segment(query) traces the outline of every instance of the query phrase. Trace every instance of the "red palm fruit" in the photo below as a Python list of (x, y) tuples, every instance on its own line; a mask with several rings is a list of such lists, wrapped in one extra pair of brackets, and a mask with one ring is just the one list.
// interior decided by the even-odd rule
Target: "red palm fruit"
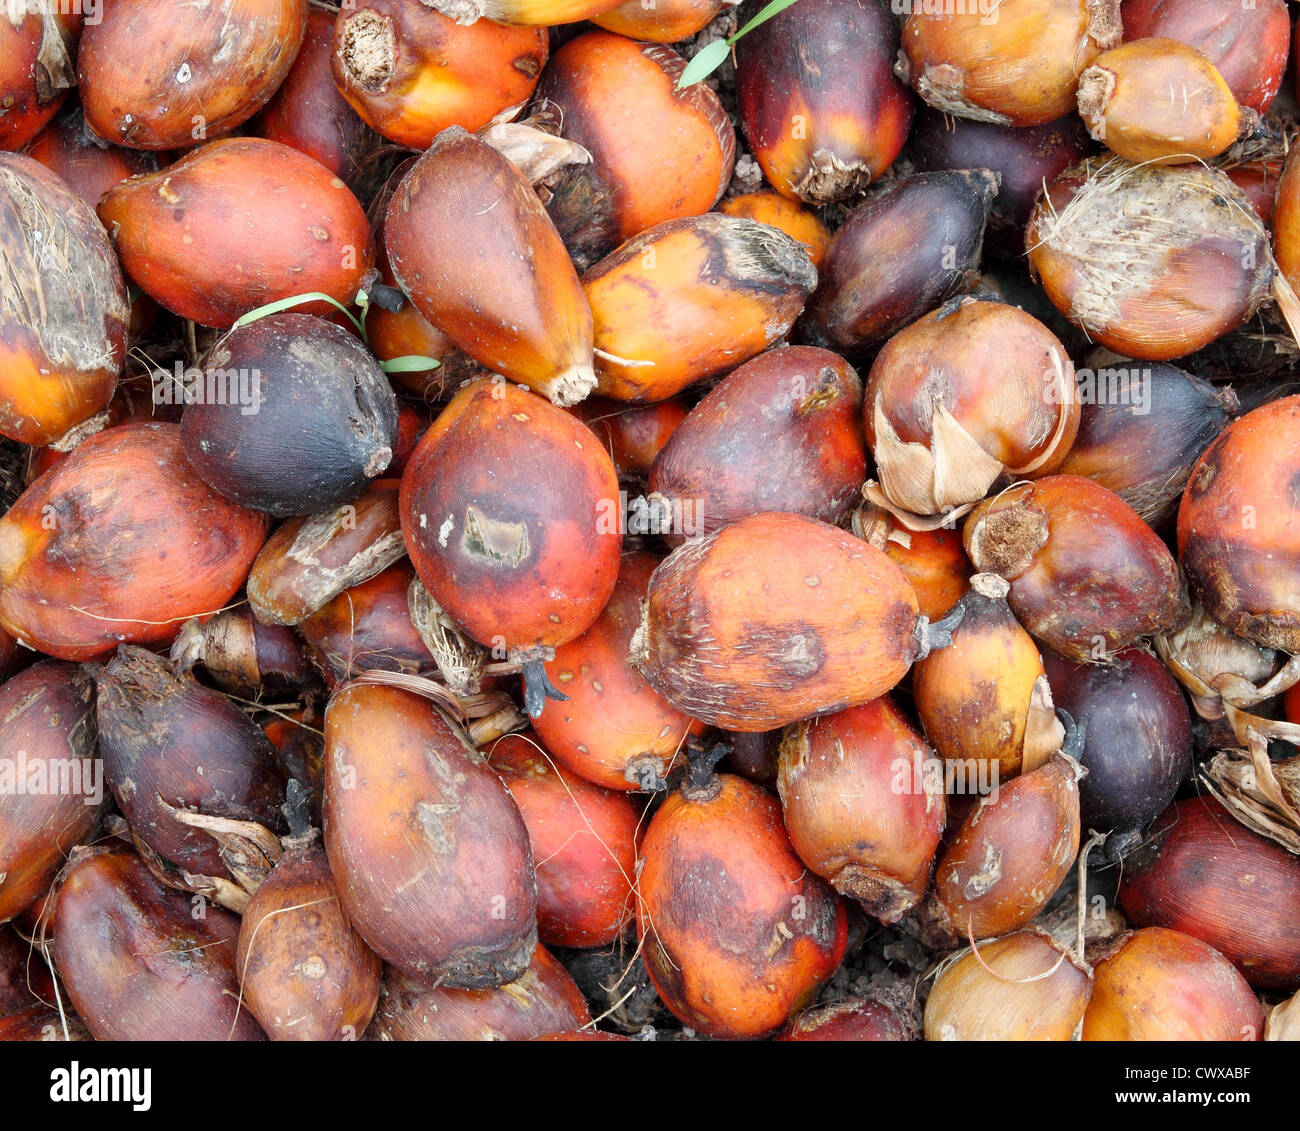
[(1232, 632), (1267, 647), (1300, 651), (1300, 595), (1294, 582), (1296, 565), (1300, 562), (1300, 525), (1295, 521), (1300, 505), (1292, 485), (1299, 470), (1291, 438), (1300, 419), (1300, 396), (1289, 396), (1266, 404), (1240, 417), (1219, 434), (1197, 461), (1184, 492), (1178, 518), (1178, 553), (1191, 585), (1212, 617)]
[(706, 213), (718, 202), (730, 181), (735, 157), (734, 129), (716, 94), (703, 82), (680, 88), (677, 83), (685, 67), (682, 57), (666, 45), (641, 43), (606, 31), (590, 31), (561, 47), (543, 72), (537, 97), (554, 105), (561, 115), (562, 135), (591, 153), (591, 162), (569, 167), (546, 207), (581, 272), (628, 239), (664, 221)]
[(71, 36), (61, 26), (53, 6), (44, 12), (40, 5), (11, 6), (0, 21), (0, 150), (17, 150), (31, 140), (56, 113), (76, 79)]
[(400, 501), (402, 530), (413, 565), (435, 602), (472, 638), (525, 665), (529, 713), (535, 718), (541, 711), (545, 674), (540, 664), (553, 656), (551, 649), (577, 637), (591, 625), (615, 589), (621, 546), (619, 491), (614, 465), (589, 428), (542, 398), (501, 380), (478, 380), (464, 387), (425, 433), (402, 479)]
[(1154, 834), (1140, 850), (1126, 858), (1119, 903), (1135, 925), (1168, 927), (1198, 938), (1226, 956), (1256, 988), (1291, 993), (1300, 987), (1300, 923), (1293, 910), (1300, 905), (1300, 859), (1234, 820), (1218, 802), (1206, 796), (1176, 802), (1156, 821)]
[(105, 144), (88, 132), (80, 107), (59, 115), (35, 137), (25, 151), (27, 155), (53, 171), (79, 197), (92, 209), (96, 208), (104, 193), (121, 182), (135, 175), (152, 173), (159, 168), (157, 154)]
[(81, 848), (74, 856), (58, 890), (53, 923), (52, 956), (69, 1000), (96, 1040), (215, 1041), (266, 1039), (250, 1013), (241, 1007), (235, 964), (239, 917), (186, 892), (162, 886), (135, 851), (101, 848)]
[(1241, 191), (1266, 226), (1271, 224), (1282, 167), (1281, 163), (1264, 159), (1235, 166), (1225, 170), (1229, 178)]
[(179, 19), (167, 0), (136, 0), (131, 5), (107, 4), (98, 23), (86, 26), (78, 51), (78, 81), (87, 120), (96, 133), (110, 142), (140, 149), (165, 150), (182, 148), (198, 139), (221, 136), (247, 121), (272, 96), (290, 70), (305, 34), (308, 6), (306, 0), (235, 0), (231, 4), (196, 9), (185, 19)]
[(726, 215), (750, 219), (779, 229), (803, 245), (815, 267), (819, 267), (832, 238), (829, 230), (814, 211), (773, 191), (761, 190), (728, 198), (718, 205), (718, 211)]
[(858, 501), (866, 472), (866, 452), (861, 419), (862, 384), (855, 370), (838, 355), (815, 347), (795, 346), (768, 351), (733, 371), (699, 402), (673, 434), (657, 457), (649, 481), (650, 490), (664, 497), (675, 510), (694, 515), (688, 527), (662, 531), (670, 545), (679, 546), (685, 537), (711, 533), (739, 518), (769, 510), (802, 514), (834, 524), (845, 519)]
[(544, 29), (511, 27), (485, 19), (463, 25), (424, 4), (412, 5), (399, 0), (365, 0), (342, 9), (334, 23), (331, 66), (337, 88), (365, 121), (394, 143), (420, 150), (426, 149), (442, 130), (455, 125), (474, 132), (503, 113), (521, 107), (531, 96), (548, 56), (548, 38)]
[(910, 1041), (915, 1039), (915, 1023), (900, 1010), (882, 1000), (870, 998), (851, 998), (843, 1001), (810, 1008), (795, 1016), (782, 1034), (775, 1039), (781, 1041)]
[(1286, 67), (1290, 35), (1290, 21), (1285, 0), (1253, 0), (1239, 4), (1224, 4), (1211, 0), (1123, 0), (1121, 13), (1125, 41), (1157, 37), (1177, 40), (1203, 52), (1228, 84), (1237, 101), (1263, 114), (1278, 92)]
[(42, 999), (53, 1000), (53, 984), (47, 967), (33, 947), (11, 927), (0, 927), (0, 1018), (5, 1018), (19, 1011), (36, 1007)]
[(916, 708), (928, 739), (953, 770), (993, 776), (993, 781), (1008, 781), (1024, 769), (1033, 770), (1058, 748), (1062, 735), (1054, 711), (1052, 694), (1039, 650), (1032, 637), (1018, 623), (1006, 601), (1009, 585), (1003, 578), (980, 573), (972, 579), (972, 588), (956, 605), (965, 613), (952, 632), (952, 644), (918, 661), (911, 676)]
[(661, 998), (682, 1022), (710, 1036), (725, 1039), (757, 1039), (775, 1034), (810, 999), (841, 962), (847, 945), (847, 922), (843, 903), (827, 884), (809, 872), (794, 852), (783, 827), (779, 802), (763, 788), (733, 775), (712, 775), (706, 760), (663, 804), (650, 823), (642, 847), (643, 864), (637, 888), (638, 926), (646, 967)]
[(0, 765), (0, 924), (22, 913), (48, 890), (66, 855), (93, 830), (103, 810), (103, 764), (96, 758), (93, 677), (89, 671), (70, 664), (45, 661), (23, 671), (0, 685), (0, 745), (4, 760)]
[(0, 623), (21, 641), (58, 659), (82, 660), (106, 656), (121, 642), (165, 644), (174, 638), (187, 618), (219, 610), (239, 589), (266, 535), (266, 517), (221, 498), (192, 472), (181, 451), (178, 425), (132, 424), (106, 430), (81, 442), (70, 456), (29, 487), (0, 522)]
[[(926, 908), (926, 939), (934, 946), (1003, 935), (1029, 924), (1047, 904), (1075, 862), (1080, 836), (1078, 764), (1058, 752), (1037, 769), (1023, 774), (983, 796), (940, 854), (935, 871), (935, 887)], [(1076, 747), (1077, 731), (1066, 745)]]
[(631, 405), (593, 395), (574, 407), (574, 411), (603, 441), (612, 458), (620, 480), (629, 479), (645, 482), (658, 455), (675, 430), (688, 415), (688, 406), (682, 398), (674, 398), (646, 405)]
[(240, 926), (236, 967), (245, 1004), (272, 1040), (357, 1040), (367, 1028), (378, 1004), (383, 964), (350, 925), (342, 910), (318, 831), (312, 827), (306, 813), (307, 793), (291, 782), (288, 812), (292, 834), (283, 841), (284, 853), (250, 900)]
[(763, 731), (873, 700), (890, 690), (930, 645), (914, 592), (899, 569), (879, 550), (830, 525), (798, 515), (771, 513), (746, 517), (716, 533), (689, 541), (663, 561), (652, 577), (641, 621), (630, 647), (633, 661), (653, 687), (676, 707), (713, 726), (744, 732)]
[(176, 676), (167, 660), (139, 647), (124, 645), (97, 676), (97, 717), (106, 780), (134, 835), (162, 858), (195, 875), (225, 879), (228, 873), (221, 844), (206, 831), (175, 819), (177, 808), (210, 816), (257, 823), (278, 831), (283, 825), (279, 808), (285, 784), (266, 734), (225, 695), (198, 684), (190, 675)]
[(391, 671), (417, 675), (436, 671), (435, 661), (411, 621), (407, 594), (415, 572), (407, 561), (399, 561), (366, 581), (345, 590), (301, 622), (298, 627), (331, 689), (366, 671)]
[(781, 748), (778, 783), (786, 829), (801, 860), (842, 894), (857, 900), (869, 913), (885, 923), (895, 922), (926, 893), (945, 820), (943, 773), (932, 750), (886, 696), (873, 702), (788, 727)]
[(442, 980), (443, 985), (473, 989), (511, 982), (525, 971), (537, 942), (535, 878), (527, 828), (507, 789), (463, 736), (424, 699), (392, 687), (353, 685), (334, 695), (326, 711), (325, 848), (344, 914), (376, 953), (403, 972)]
[(775, 228), (746, 219), (709, 214), (670, 221), (642, 233), (596, 264), (582, 279), (594, 320), (599, 392), (620, 401), (645, 402), (667, 399), (694, 383), (730, 370), (787, 335), (816, 284), (817, 273), (801, 244)]
[[(127, 274), (165, 308), (201, 324), (227, 330), (242, 315), (263, 304), (318, 291), (345, 305), (351, 303), (374, 262), (374, 247), (363, 209), (342, 181), (309, 156), (284, 144), (259, 138), (236, 138), (208, 142), (156, 174), (134, 178), (107, 192), (98, 213), (110, 232)], [(335, 309), (322, 301), (295, 306), (296, 313), (331, 314)]]
[(358, 500), (314, 515), (292, 518), (277, 527), (258, 554), (247, 579), (249, 603), (258, 619), (267, 624), (293, 625), (301, 622), (348, 588), (370, 579), (404, 555), (398, 512), (398, 488), (389, 482), (377, 481)]
[(967, 552), (978, 571), (996, 573), (1010, 582), (1009, 603), (1019, 622), (1038, 640), (1065, 657), (1082, 662), (1101, 660), (1145, 636), (1179, 627), (1191, 612), (1178, 566), (1165, 545), (1122, 498), (1091, 480), (1072, 475), (1055, 475), (1011, 488), (978, 505), (969, 516), (962, 531)]
[(588, 1029), (563, 1030), (533, 1038), (534, 1041), (629, 1041), (635, 1039), (624, 1035), (604, 1031)]
[(345, 183), (360, 199), (367, 199), (378, 186), (382, 166), (376, 159), (382, 138), (361, 119), (335, 84), (331, 68), (336, 18), (332, 11), (313, 7), (308, 11), (305, 37), (293, 65), (280, 87), (250, 126), (262, 137), (280, 142), (311, 156)]
[(648, 5), (642, 0), (624, 0), (615, 7), (591, 17), (593, 23), (608, 30), (635, 40), (660, 43), (675, 43), (688, 38), (705, 28), (722, 9), (725, 0), (656, 0)]
[(921, 173), (896, 181), (872, 194), (837, 230), (821, 266), (818, 289), (810, 299), (801, 322), (804, 340), (852, 355), (870, 354), (884, 341), (958, 292), (969, 290), (977, 277), (989, 207), (998, 187), (997, 175), (985, 169)]
[(25, 444), (42, 445), (58, 438), (108, 406), (125, 356), (128, 313), (125, 287), (113, 249), (93, 213), (55, 174), (28, 157), (0, 152), (0, 433)]
[(538, 930), (540, 940), (547, 945), (580, 948), (607, 945), (617, 939), (633, 915), (632, 885), (636, 866), (636, 842), (641, 814), (626, 794), (604, 789), (560, 769), (545, 751), (526, 735), (507, 735), (488, 747), (489, 763), (507, 785), (526, 823), (536, 865), (538, 892)]
[(969, 580), (973, 570), (967, 557), (958, 531), (939, 528), (932, 531), (898, 531), (906, 540), (892, 536), (888, 537), (883, 548), (888, 556), (902, 571), (917, 595), (921, 613), (933, 621), (944, 618), (969, 587)]
[(558, 1027), (579, 1027), (591, 1021), (585, 999), (567, 971), (544, 947), (536, 946), (530, 964), (518, 979), (499, 987), (469, 990), (457, 989), (391, 968), (385, 974), (381, 999), (372, 1030), (380, 1041), (530, 1040), (553, 1031)]
[(1058, 338), (1046, 326), (1018, 307), (961, 297), (907, 325), (883, 346), (871, 367), (863, 404), (867, 439), (879, 470), (880, 486), (868, 492), (871, 501), (889, 505), (903, 518), (945, 515), (982, 500), (1000, 476), (1035, 479), (1052, 472), (1067, 455), (1077, 432), (1080, 409), (1073, 364)]
[(1246, 982), (1223, 956), (1202, 941), (1176, 931), (1152, 927), (1125, 934), (1095, 957), (1092, 995), (1083, 1018), (1083, 1041), (1229, 1041), (1262, 1039), (1264, 1020), (1262, 1006)]
[[(802, 0), (742, 37), (736, 44), (739, 114), (746, 137), (770, 184), (783, 195), (820, 205), (850, 196), (878, 178), (898, 155), (911, 125), (914, 99), (891, 72), (899, 46), (898, 29), (882, 0)], [(763, 4), (752, 0), (740, 10), (742, 23), (757, 14)]]
[(532, 721), (537, 733), (555, 757), (569, 769), (597, 785), (616, 790), (661, 790), (687, 735), (701, 731), (702, 726), (661, 698), (629, 660), (630, 643), (640, 619), (640, 604), (659, 559), (648, 553), (636, 552), (623, 556), (616, 586), (596, 621), (580, 636), (556, 648), (554, 659), (545, 664), (547, 677), (567, 698)]
[[(592, 316), (571, 260), (532, 186), (524, 175), (490, 145), (454, 126), (439, 135), (397, 187), (384, 222), (385, 246), (395, 279), (421, 313), (463, 351), (491, 370), (535, 389), (563, 406), (581, 401), (596, 385), (592, 365)], [(483, 200), (500, 202), (485, 209)]]
[(1101, 52), (1121, 42), (1120, 0), (1002, 0), (1000, 4), (912, 5), (902, 30), (902, 48), (895, 71), (930, 105), (951, 114), (1013, 126), (1036, 126), (1055, 120), (1073, 111), (1080, 72)]

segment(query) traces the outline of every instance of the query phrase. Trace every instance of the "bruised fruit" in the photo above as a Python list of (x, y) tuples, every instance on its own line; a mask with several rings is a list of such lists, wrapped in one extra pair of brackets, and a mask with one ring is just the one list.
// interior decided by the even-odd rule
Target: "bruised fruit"
[(436, 603), (475, 641), (501, 651), (510, 661), (526, 664), (529, 712), (535, 717), (541, 711), (542, 661), (551, 659), (551, 650), (584, 632), (598, 616), (616, 583), (621, 543), (620, 495), (614, 466), (593, 432), (574, 417), (535, 395), (506, 382), (481, 379), (464, 387), (425, 433), (402, 478), (400, 504), (402, 530), (413, 565)]
[(782, 825), (780, 805), (768, 791), (740, 777), (708, 773), (693, 776), (661, 806), (650, 823), (642, 847), (643, 864), (637, 887), (638, 929), (646, 966), (660, 996), (682, 1022), (716, 1039), (755, 1039), (772, 1035), (805, 1005), (841, 962), (848, 942), (845, 909), (838, 896), (797, 858)]
[(326, 710), (325, 847), (344, 913), (361, 936), (387, 963), (410, 975), (439, 979), (447, 986), (473, 989), (510, 983), (525, 972), (537, 941), (535, 881), (527, 828), (508, 791), (465, 738), (424, 699), (392, 687), (352, 685), (336, 694)]
[(743, 732), (763, 731), (875, 699), (891, 689), (931, 644), (912, 589), (898, 568), (878, 549), (828, 524), (799, 515), (768, 513), (744, 518), (711, 535), (689, 540), (656, 568), (631, 650), (633, 660), (653, 687), (678, 708), (711, 725)]
[(0, 20), (0, 150), (18, 150), (30, 141), (56, 113), (76, 79), (74, 60), (75, 50), (54, 6), (43, 11), (40, 4), (9, 5)]
[(169, 0), (134, 0), (129, 4), (105, 4), (98, 20), (86, 23), (77, 56), (79, 90), (88, 121), (98, 135), (118, 145), (151, 150), (177, 149), (228, 132), (246, 121), (272, 96), (290, 70), (305, 34), (308, 9), (307, 0), (236, 0), (189, 10), (181, 19)]
[(68, 457), (36, 481), (0, 521), (0, 624), (26, 644), (56, 658), (78, 660), (103, 657), (123, 641), (154, 644), (171, 642), (187, 618), (220, 610), (241, 586), (266, 534), (266, 517), (219, 497), (191, 470), (182, 452), (178, 425), (132, 424), (109, 429), (83, 441)]
[(101, 848), (79, 848), (59, 885), (52, 924), (52, 958), (69, 1000), (97, 1041), (194, 1041), (265, 1040), (265, 1035), (240, 1001), (235, 955), (240, 918), (218, 906), (204, 906), (202, 915), (194, 914), (193, 896), (161, 885), (135, 851)]

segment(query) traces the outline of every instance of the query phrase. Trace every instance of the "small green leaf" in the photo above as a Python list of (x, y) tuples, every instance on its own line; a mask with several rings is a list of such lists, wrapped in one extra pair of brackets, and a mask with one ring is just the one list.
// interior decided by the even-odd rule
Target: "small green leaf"
[(730, 42), (723, 40), (717, 40), (708, 44), (689, 61), (677, 84), (677, 89), (684, 89), (704, 79), (714, 72), (726, 59), (730, 50)]
[(429, 370), (439, 367), (441, 363), (435, 359), (418, 355), (406, 355), (380, 362), (380, 367), (385, 373), (404, 372), (415, 372)]
[(309, 292), (268, 303), (244, 314), (233, 324), (232, 329), (237, 329), (268, 316), (311, 302), (323, 301), (332, 305), (345, 314), (357, 328), (359, 332), (364, 334), (364, 326), (348, 309), (329, 295), (319, 292)]
[(772, 0), (736, 33), (729, 42), (733, 43), (738, 39), (794, 4), (797, 0)]

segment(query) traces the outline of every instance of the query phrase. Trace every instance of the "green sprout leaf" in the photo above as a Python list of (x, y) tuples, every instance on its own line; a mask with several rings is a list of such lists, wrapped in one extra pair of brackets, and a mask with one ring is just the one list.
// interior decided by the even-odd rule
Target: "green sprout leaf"
[(435, 359), (426, 356), (414, 355), (405, 355), (380, 362), (380, 366), (385, 373), (403, 372), (414, 372), (430, 370), (438, 367), (442, 364)]
[(707, 45), (690, 60), (677, 83), (677, 89), (684, 89), (708, 77), (722, 65), (737, 40), (794, 4), (797, 0), (772, 0), (732, 36), (728, 39), (715, 41)]

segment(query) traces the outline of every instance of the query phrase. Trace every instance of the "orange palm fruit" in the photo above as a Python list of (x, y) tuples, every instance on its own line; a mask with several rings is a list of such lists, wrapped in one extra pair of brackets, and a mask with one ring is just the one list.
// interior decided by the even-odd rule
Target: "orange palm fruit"
[(422, 314), (461, 349), (482, 364), (567, 406), (582, 400), (596, 385), (592, 364), (592, 315), (568, 254), (534, 190), (522, 173), (495, 149), (457, 126), (442, 132), (404, 178), (393, 196), (384, 224), (385, 247), (395, 279)]
[(88, 22), (81, 38), (77, 60), (80, 95), (88, 122), (98, 135), (115, 144), (150, 150), (181, 149), (197, 140), (220, 136), (245, 122), (269, 100), (290, 70), (305, 35), (308, 0), (235, 0), (228, 4), (195, 9), (182, 20), (168, 0), (138, 0), (130, 5), (108, 4), (95, 24)]
[(912, 5), (902, 29), (902, 46), (896, 71), (929, 105), (951, 114), (1013, 126), (1039, 126), (1073, 111), (1080, 74), (1099, 53), (1117, 45), (1121, 38), (1120, 0), (1002, 0), (999, 4)]
[(415, 149), (425, 150), (442, 130), (454, 125), (473, 131), (482, 128), (503, 112), (524, 105), (531, 96), (548, 55), (548, 37), (543, 29), (510, 27), (486, 19), (463, 25), (426, 4), (408, 4), (400, 0), (366, 0), (341, 8), (334, 25), (331, 65), (336, 85), (361, 118), (391, 141)]
[[(164, 307), (185, 318), (221, 329), (229, 329), (240, 316), (265, 303), (321, 291), (343, 305), (351, 304), (374, 261), (374, 246), (363, 209), (344, 183), (315, 160), (285, 144), (258, 138), (236, 138), (209, 142), (157, 173), (136, 177), (110, 190), (100, 203), (99, 215), (111, 234), (126, 273)], [(335, 308), (322, 301), (295, 306), (295, 313), (332, 314)]]
[(183, 456), (177, 424), (129, 424), (110, 429), (83, 440), (68, 457), (34, 483), (0, 521), (0, 624), (26, 644), (59, 659), (82, 660), (106, 656), (122, 641), (163, 645), (174, 639), (187, 618), (220, 610), (240, 588), (266, 535), (266, 516), (223, 499), (197, 477)]
[(154, 172), (159, 168), (159, 157), (155, 153), (106, 144), (89, 132), (80, 109), (62, 112), (35, 137), (25, 150), (25, 154), (49, 168), (94, 211), (104, 193), (124, 180), (136, 175)]
[(970, 591), (957, 603), (965, 615), (952, 632), (952, 644), (917, 662), (912, 673), (916, 709), (929, 740), (946, 761), (965, 772), (985, 776), (980, 780), (1008, 781), (1023, 769), (1032, 770), (1061, 746), (1062, 732), (1056, 718), (1051, 691), (1041, 655), (1032, 637), (1019, 625), (1005, 599), (1011, 587), (1005, 579), (990, 574), (976, 574)]
[(0, 152), (0, 433), (26, 444), (43, 445), (57, 439), (108, 406), (125, 357), (128, 315), (126, 291), (115, 254), (92, 210), (46, 167), (26, 156)]
[(766, 349), (789, 332), (816, 284), (817, 273), (802, 246), (781, 231), (753, 221), (712, 213), (670, 221), (642, 233), (596, 264), (582, 279), (595, 323), (598, 390), (619, 401), (647, 402), (667, 399), (696, 382), (731, 369)]
[(662, 43), (673, 43), (689, 38), (706, 27), (723, 8), (724, 0), (655, 0), (650, 5), (641, 0), (624, 0), (615, 7), (591, 17), (593, 23), (608, 30), (638, 41)]
[(819, 265), (831, 240), (831, 233), (814, 211), (771, 190), (761, 190), (728, 198), (718, 205), (718, 210), (726, 215), (750, 219), (780, 229), (803, 245), (815, 267)]
[(52, 4), (46, 12), (38, 4), (11, 6), (0, 21), (0, 150), (18, 150), (33, 138), (60, 108), (68, 91), (75, 83), (75, 49)]
[(886, 696), (869, 703), (789, 726), (781, 745), (777, 785), (786, 829), (799, 858), (843, 895), (857, 900), (868, 912), (886, 924), (894, 922), (919, 901), (930, 884), (933, 862), (945, 824), (943, 778), (932, 750)]
[(735, 153), (735, 132), (717, 96), (704, 82), (678, 88), (685, 61), (668, 46), (641, 43), (606, 31), (592, 31), (564, 44), (547, 66), (538, 88), (538, 98), (559, 110), (563, 136), (591, 153), (591, 162), (569, 167), (546, 206), (580, 271), (586, 269), (626, 240), (664, 221), (705, 213), (720, 199), (731, 178)]
[(608, 945), (618, 939), (633, 916), (633, 895), (640, 813), (627, 794), (604, 789), (556, 766), (550, 755), (527, 735), (511, 734), (497, 740), (486, 750), (491, 767), (509, 788), (527, 827), (536, 865), (539, 939), (546, 945), (583, 948)]
[(486, 19), (505, 24), (546, 27), (589, 19), (615, 6), (616, 0), (422, 0), (436, 11), (444, 13), (460, 23), (469, 25), (477, 20)]
[(619, 489), (613, 464), (594, 433), (579, 420), (532, 393), (502, 380), (478, 380), (463, 387), (423, 436), (402, 478), (399, 503), (402, 531), (412, 563), (436, 604), (470, 637), (525, 667), (527, 705), (534, 718), (541, 712), (547, 680), (542, 666), (556, 648), (584, 632), (599, 615), (616, 584), (622, 539)]
[(642, 847), (643, 862), (637, 889), (638, 930), (646, 967), (662, 999), (682, 1022), (716, 1039), (754, 1039), (773, 1035), (803, 1007), (838, 966), (846, 949), (847, 927), (843, 903), (827, 884), (809, 871), (793, 850), (782, 824), (780, 804), (767, 790), (735, 775), (714, 775), (706, 764), (668, 797), (649, 824)]
[[(1239, 105), (1225, 81), (1206, 54), (1174, 39), (1154, 38), (1129, 41), (1099, 55), (1080, 76), (1077, 107), (1092, 136), (1120, 156), (1132, 161), (1159, 164), (1180, 164), (1214, 158), (1240, 138), (1253, 131), (1259, 119), (1255, 111)], [(1178, 91), (1178, 97), (1169, 97), (1169, 91)]]
[[(908, 137), (915, 99), (891, 71), (898, 53), (899, 35), (895, 21), (882, 0), (801, 0), (740, 38), (736, 44), (738, 112), (749, 144), (769, 183), (784, 196), (820, 205), (843, 199), (865, 188), (890, 166)], [(740, 11), (742, 23), (757, 14), (764, 4), (751, 0)]]
[(659, 559), (646, 552), (634, 552), (623, 556), (616, 586), (596, 621), (581, 635), (555, 649), (555, 658), (546, 664), (547, 678), (568, 697), (535, 719), (532, 725), (553, 755), (569, 770), (604, 788), (623, 790), (661, 790), (687, 736), (703, 728), (665, 700), (649, 684), (629, 659), (630, 644), (640, 618), (640, 604)]
[(916, 595), (899, 569), (880, 550), (829, 524), (797, 514), (766, 513), (744, 518), (711, 535), (689, 540), (656, 568), (631, 649), (632, 658), (653, 687), (678, 708), (711, 725), (742, 732), (763, 731), (873, 700), (890, 690), (942, 632), (919, 616)]

